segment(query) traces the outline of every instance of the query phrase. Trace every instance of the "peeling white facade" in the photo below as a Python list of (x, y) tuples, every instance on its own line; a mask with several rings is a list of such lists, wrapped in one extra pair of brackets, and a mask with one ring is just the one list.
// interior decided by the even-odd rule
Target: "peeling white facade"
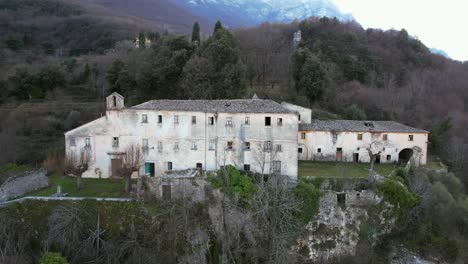
[[(242, 170), (248, 170), (261, 173), (276, 173), (289, 176), (294, 182), (297, 178), (297, 144), (298, 118), (297, 114), (272, 101), (255, 99), (242, 101), (247, 105), (264, 104), (268, 105), (273, 104), (274, 109), (279, 109), (274, 113), (269, 113), (268, 109), (254, 112), (247, 112), (191, 111), (131, 108), (124, 108), (123, 98), (116, 93), (107, 98), (107, 111), (105, 116), (68, 132), (65, 135), (67, 155), (79, 155), (83, 151), (90, 153), (91, 159), (89, 170), (84, 173), (83, 177), (99, 177), (106, 178), (117, 175), (115, 166), (120, 166), (123, 153), (131, 146), (137, 146), (142, 152), (140, 174), (158, 176), (170, 170), (182, 170), (199, 167), (204, 170), (213, 171), (225, 165), (233, 165)], [(266, 125), (267, 117), (271, 123)], [(225, 109), (229, 109), (228, 102)], [(188, 104), (192, 101), (183, 101)]]
[(159, 176), (170, 171), (178, 171), (196, 168), (208, 171), (215, 171), (225, 165), (233, 165), (239, 169), (268, 174), (274, 173), (288, 176), (293, 181), (297, 181), (298, 171), (298, 160), (355, 162), (370, 162), (369, 150), (371, 144), (381, 144), (381, 149), (376, 161), (380, 163), (406, 162), (411, 156), (418, 166), (426, 164), (427, 156), (428, 132), (390, 121), (313, 120), (311, 109), (287, 103), (279, 104), (269, 100), (261, 100), (255, 97), (250, 100), (160, 100), (152, 101), (126, 109), (123, 97), (115, 93), (108, 97), (106, 102), (107, 108), (106, 115), (96, 120), (70, 131), (65, 134), (66, 155), (75, 155), (79, 157), (85, 151), (91, 159), (89, 168), (82, 177), (106, 178), (118, 175), (118, 170), (122, 165), (123, 156), (132, 145), (141, 151), (139, 175)]
[[(372, 143), (377, 141), (383, 143), (383, 149), (379, 156), (377, 161), (381, 163), (396, 163), (401, 160), (400, 153), (404, 150), (412, 150), (417, 158), (417, 163), (423, 165), (427, 163), (427, 153), (428, 133), (422, 133), (381, 132), (356, 132), (352, 131), (346, 132), (314, 131), (299, 131), (298, 153), (299, 152), (299, 160), (330, 161), (357, 162), (370, 162), (370, 158), (368, 149)], [(414, 140), (409, 140), (411, 135)], [(386, 140), (384, 139), (386, 134)]]

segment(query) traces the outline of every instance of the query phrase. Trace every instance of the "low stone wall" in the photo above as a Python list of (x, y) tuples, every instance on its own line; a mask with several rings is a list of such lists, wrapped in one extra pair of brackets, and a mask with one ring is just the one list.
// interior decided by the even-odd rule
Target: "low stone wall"
[(4, 202), (11, 199), (22, 196), (28, 193), (44, 188), (48, 187), (50, 183), (45, 171), (40, 170), (38, 171), (31, 171), (22, 173), (12, 177), (5, 181), (0, 188), (0, 202)]

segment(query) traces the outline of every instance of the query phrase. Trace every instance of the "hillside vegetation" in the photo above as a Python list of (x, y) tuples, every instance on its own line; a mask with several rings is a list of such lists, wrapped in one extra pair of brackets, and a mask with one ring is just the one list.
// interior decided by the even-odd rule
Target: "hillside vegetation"
[[(310, 19), (289, 24), (263, 24), (257, 28), (228, 30), (218, 22), (210, 38), (202, 38), (198, 29), (192, 37), (167, 32), (144, 19), (91, 7), (89, 2), (49, 0), (0, 0), (0, 163), (12, 162), (22, 165), (45, 166), (51, 171), (64, 152), (63, 133), (104, 114), (104, 97), (114, 91), (125, 95), (127, 106), (153, 99), (184, 99), (251, 98), (255, 92), (262, 98), (288, 101), (315, 109), (318, 117), (326, 118), (373, 119), (394, 120), (431, 131), (429, 153), (439, 156), (454, 173), (418, 171), (393, 177), (377, 190), (398, 208), (398, 228), (388, 239), (428, 254), (436, 254), (451, 262), (466, 263), (467, 232), (467, 216), (468, 159), (467, 155), (468, 125), (468, 64), (451, 60), (430, 53), (426, 46), (405, 31), (364, 29), (356, 23), (342, 23), (333, 19)], [(136, 223), (150, 221), (136, 217), (125, 219), (126, 236), (118, 235), (119, 226), (108, 226), (108, 251), (121, 248), (117, 261), (132, 256), (151, 257), (154, 250), (168, 260), (180, 252), (166, 250), (165, 242), (189, 254), (185, 230), (180, 231), (170, 221), (158, 223), (151, 232), (157, 233), (169, 226), (175, 236), (157, 237), (149, 244), (143, 231), (133, 229)], [(48, 234), (46, 219), (52, 219), (54, 208), (47, 207), (41, 212), (31, 212), (27, 205), (10, 209), (7, 214), (24, 216), (27, 223), (35, 215), (42, 216), (40, 238), (32, 238), (33, 231), (17, 228), (15, 220), (2, 217), (9, 229), (0, 229), (14, 241), (36, 241), (31, 244), (22, 244), (21, 252), (30, 252), (27, 260), (37, 260), (42, 253), (38, 242)], [(280, 229), (274, 219), (283, 219), (278, 215), (263, 215), (257, 222), (271, 221), (268, 226), (258, 225), (260, 231), (258, 247), (246, 255), (239, 253), (251, 247), (243, 233), (233, 243), (233, 258), (246, 259), (252, 255), (260, 262), (285, 255), (269, 255), (291, 246), (267, 236), (269, 226)], [(347, 263), (378, 262), (379, 248), (386, 252), (385, 241), (377, 248), (372, 241), (373, 223), (366, 223), (369, 241), (361, 245), (359, 257)], [(236, 174), (236, 178), (249, 193), (236, 207), (257, 202), (268, 202), (268, 192), (254, 193), (247, 179)], [(70, 249), (83, 244), (81, 233), (73, 233), (70, 245), (51, 240), (53, 249), (73, 257), (80, 255)], [(164, 211), (158, 217), (171, 212), (175, 223), (184, 223), (184, 212), (175, 212), (173, 205), (161, 205)], [(83, 259), (90, 262), (94, 257), (114, 257), (90, 247)], [(135, 47), (134, 40), (137, 36), (141, 40), (150, 39), (152, 44)], [(202, 219), (206, 219), (207, 209), (189, 208)], [(303, 40), (295, 47), (292, 36), (300, 29)], [(150, 209), (131, 204), (128, 209), (134, 213)], [(279, 198), (291, 197), (291, 193), (275, 189)], [(211, 250), (219, 250), (217, 242), (226, 237), (215, 237)], [(305, 194), (315, 193), (310, 185), (301, 186)], [(220, 186), (216, 186), (230, 195), (232, 186)], [(126, 249), (119, 242), (136, 242)], [(91, 237), (85, 224), (80, 230)], [(199, 225), (206, 228), (206, 222), (200, 221)], [(71, 209), (76, 213), (87, 210)], [(372, 249), (378, 250), (373, 254), (367, 254)], [(95, 215), (89, 218), (95, 223)]]

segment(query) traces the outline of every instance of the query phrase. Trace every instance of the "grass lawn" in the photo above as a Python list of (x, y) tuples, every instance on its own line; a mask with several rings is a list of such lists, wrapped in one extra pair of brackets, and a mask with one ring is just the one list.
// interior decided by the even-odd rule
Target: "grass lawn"
[(437, 157), (429, 155), (427, 159), (427, 164), (422, 167), (424, 167), (432, 170), (436, 170), (447, 169), (447, 166), (442, 163)]
[[(320, 177), (334, 177), (345, 178), (343, 177), (352, 178), (367, 178), (369, 170), (369, 164), (365, 163), (357, 163), (323, 162), (303, 161), (299, 161), (299, 177), (311, 176)], [(392, 171), (399, 167), (398, 165), (394, 164), (375, 164), (374, 168), (377, 174), (386, 176), (392, 173)]]
[(51, 183), (50, 187), (31, 193), (30, 193), (25, 196), (50, 196), (56, 192), (58, 184), (62, 189), (62, 193), (67, 193), (67, 197), (104, 197), (115, 198), (126, 197), (124, 190), (124, 179), (82, 179), (82, 187), (80, 191), (76, 187), (76, 178), (66, 176), (62, 177), (62, 176), (58, 174), (54, 174), (49, 177)]

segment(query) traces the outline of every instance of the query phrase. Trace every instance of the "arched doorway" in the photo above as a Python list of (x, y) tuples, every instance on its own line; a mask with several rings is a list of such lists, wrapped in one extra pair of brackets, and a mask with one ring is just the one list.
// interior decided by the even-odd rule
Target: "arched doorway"
[(400, 164), (404, 164), (408, 163), (411, 158), (413, 155), (413, 150), (408, 148), (401, 150), (399, 154), (399, 162)]

